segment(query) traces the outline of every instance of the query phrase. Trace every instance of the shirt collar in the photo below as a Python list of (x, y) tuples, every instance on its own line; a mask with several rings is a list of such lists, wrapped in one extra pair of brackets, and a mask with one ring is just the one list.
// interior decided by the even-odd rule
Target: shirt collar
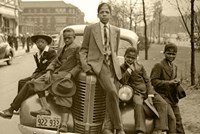
[(100, 21), (100, 25), (101, 29), (103, 29), (105, 24), (107, 27), (108, 29), (110, 25), (108, 24), (110, 23), (104, 24), (101, 22)]
[(38, 55), (39, 56), (43, 55), (44, 52), (48, 52), (49, 48), (49, 46), (46, 46), (42, 52), (40, 53), (39, 49), (37, 53)]

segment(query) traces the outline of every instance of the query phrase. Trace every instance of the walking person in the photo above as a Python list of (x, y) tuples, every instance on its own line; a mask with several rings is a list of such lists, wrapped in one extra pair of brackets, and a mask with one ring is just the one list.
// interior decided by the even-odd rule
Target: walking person
[[(176, 133), (179, 134), (185, 134), (182, 122), (182, 120), (178, 103), (178, 100), (176, 88), (179, 86), (180, 86), (180, 80), (177, 79), (177, 66), (172, 62), (175, 60), (177, 53), (177, 47), (175, 44), (171, 43), (168, 44), (164, 46), (164, 58), (160, 63), (156, 63), (152, 69), (150, 77), (151, 78), (151, 82), (154, 87), (154, 88), (165, 100), (168, 104), (168, 110), (173, 111), (170, 113), (173, 113), (176, 118)], [(169, 123), (170, 125), (171, 123), (171, 121), (169, 117)], [(171, 129), (169, 125), (169, 130)]]
[(48, 45), (52, 42), (52, 38), (48, 36), (44, 35), (36, 35), (31, 37), (32, 40), (36, 45), (38, 49), (38, 51), (34, 56), (34, 57), (37, 67), (31, 76), (23, 79), (19, 80), (18, 85), (18, 93), (11, 104), (9, 108), (0, 112), (0, 116), (8, 119), (12, 118), (13, 114), (14, 111), (18, 111), (23, 101), (27, 99), (29, 97), (35, 94), (34, 88), (33, 85), (33, 80), (37, 78), (45, 73), (47, 67), (56, 56), (57, 55), (55, 50), (50, 48), (49, 47)]
[(104, 126), (103, 134), (113, 134), (113, 130), (115, 129), (117, 134), (125, 134), (122, 123), (121, 117), (121, 113), (119, 107), (119, 101), (117, 89), (117, 85), (116, 85), (122, 77), (119, 62), (117, 58), (117, 51), (119, 40), (120, 32), (119, 28), (115, 27), (108, 23), (111, 17), (111, 8), (109, 4), (105, 3), (101, 3), (98, 7), (97, 12), (98, 10), (98, 17), (100, 21), (100, 22), (91, 25), (86, 27), (84, 33), (83, 41), (82, 46), (80, 52), (80, 57), (83, 71), (87, 73), (88, 75), (90, 74), (94, 74), (96, 75), (98, 80), (103, 88), (106, 94), (106, 106), (110, 120), (110, 124), (112, 124), (112, 128), (109, 124), (108, 126), (109, 123), (105, 123)]

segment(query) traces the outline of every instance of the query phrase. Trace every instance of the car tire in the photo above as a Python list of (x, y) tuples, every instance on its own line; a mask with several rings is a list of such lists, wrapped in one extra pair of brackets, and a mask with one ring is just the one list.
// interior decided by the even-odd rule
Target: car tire
[(7, 64), (7, 65), (11, 65), (13, 61), (13, 55), (10, 51), (9, 57), (8, 55), (9, 59), (7, 62), (6, 60)]

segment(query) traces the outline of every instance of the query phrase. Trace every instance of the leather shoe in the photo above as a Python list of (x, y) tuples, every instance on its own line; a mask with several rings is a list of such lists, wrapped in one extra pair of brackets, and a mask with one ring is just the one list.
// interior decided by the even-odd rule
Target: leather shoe
[(11, 119), (13, 115), (13, 109), (12, 111), (10, 107), (9, 109), (8, 109), (1, 111), (0, 112), (0, 116), (7, 119)]
[(35, 117), (38, 115), (51, 115), (51, 111), (48, 109), (42, 109), (35, 111), (31, 111), (30, 114)]
[(117, 130), (116, 134), (125, 134), (124, 130), (122, 129), (118, 130)]
[(102, 134), (113, 134), (112, 130), (110, 129), (104, 129)]
[(68, 132), (68, 130), (67, 126), (62, 124), (60, 128), (59, 127), (59, 132)]

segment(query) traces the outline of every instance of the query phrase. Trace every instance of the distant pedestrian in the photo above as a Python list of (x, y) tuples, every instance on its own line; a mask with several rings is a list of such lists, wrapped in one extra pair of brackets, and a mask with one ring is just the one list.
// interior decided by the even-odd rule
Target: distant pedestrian
[(26, 53), (27, 51), (27, 53), (30, 52), (30, 46), (31, 38), (29, 34), (27, 34), (27, 40), (26, 38), (27, 45)]
[(14, 47), (17, 52), (18, 49), (18, 38), (15, 33), (13, 36), (13, 41)]
[(22, 48), (24, 49), (26, 40), (25, 36), (22, 34), (21, 37)]
[(7, 40), (11, 48), (12, 47), (13, 49), (13, 36), (10, 34), (9, 33)]

